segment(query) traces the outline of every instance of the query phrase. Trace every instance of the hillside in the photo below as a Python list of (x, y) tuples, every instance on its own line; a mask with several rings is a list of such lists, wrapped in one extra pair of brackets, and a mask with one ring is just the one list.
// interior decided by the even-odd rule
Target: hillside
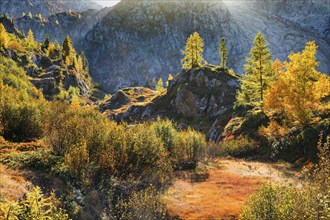
[(40, 14), (43, 16), (48, 16), (70, 10), (70, 9), (76, 12), (84, 11), (90, 9), (101, 9), (102, 7), (96, 3), (90, 0), (72, 0), (68, 1), (64, 0), (47, 0), (43, 1), (37, 0), (2, 0), (0, 3), (0, 12), (2, 13), (4, 12), (11, 17), (21, 17), (24, 12), (27, 16), (30, 11), (33, 15)]
[[(285, 4), (285, 10), (279, 10), (284, 1), (271, 1), (258, 4), (250, 1), (188, 1), (172, 1), (168, 3), (163, 3), (158, 1), (124, 0), (112, 8), (108, 8), (97, 11), (91, 10), (78, 14), (63, 13), (45, 17), (43, 22), (36, 18), (30, 19), (29, 17), (17, 18), (14, 23), (26, 33), (30, 27), (36, 33), (36, 39), (41, 40), (47, 32), (53, 40), (63, 41), (64, 37), (69, 33), (72, 37), (74, 45), (80, 50), (84, 50), (91, 63), (91, 72), (94, 79), (102, 85), (105, 90), (113, 92), (138, 82), (140, 86), (144, 84), (146, 76), (165, 79), (169, 73), (173, 74), (179, 72), (181, 68), (180, 61), (182, 57), (181, 51), (188, 36), (195, 31), (199, 32), (205, 41), (206, 46), (204, 56), (209, 63), (218, 64), (219, 60), (217, 51), (219, 42), (222, 37), (228, 38), (229, 58), (228, 66), (239, 73), (243, 73), (243, 65), (253, 39), (257, 32), (261, 31), (266, 38), (272, 54), (283, 61), (291, 51), (299, 51), (307, 41), (314, 40), (320, 47), (317, 57), (321, 62), (320, 71), (330, 73), (330, 65), (328, 60), (330, 48), (329, 39), (329, 7), (325, 0), (317, 1), (295, 1), (289, 4)], [(298, 8), (310, 8), (310, 10), (302, 10)], [(294, 16), (290, 12), (294, 10)], [(59, 24), (55, 25), (58, 19)]]
[(88, 70), (80, 68), (78, 70), (73, 63), (71, 64), (63, 60), (62, 53), (59, 43), (54, 43), (49, 40), (51, 39), (44, 39), (42, 43), (36, 42), (32, 33), (27, 37), (19, 30), (14, 25), (8, 17), (0, 17), (1, 33), (3, 37), (4, 44), (0, 52), (1, 59), (8, 61), (12, 60), (20, 68), (25, 76), (36, 88), (40, 90), (47, 99), (53, 99), (58, 96), (65, 94), (69, 91), (88, 98), (91, 92), (90, 90), (92, 85)]
[[(206, 67), (192, 69), (187, 71), (182, 71), (175, 76), (169, 83), (167, 91), (160, 92), (156, 94), (147, 90), (142, 90), (137, 88), (125, 89), (118, 92), (110, 99), (100, 106), (101, 110), (111, 118), (120, 121), (126, 121), (130, 122), (161, 118), (169, 118), (176, 121), (180, 127), (192, 126), (194, 129), (202, 131), (207, 134), (209, 138), (219, 142), (220, 136), (225, 126), (230, 119), (232, 110), (235, 100), (236, 90), (239, 86), (238, 80), (238, 76), (230, 75), (226, 70), (213, 66), (204, 66)], [(134, 99), (134, 95), (140, 96)]]
[[(18, 1), (1, 1), (0, 6), (10, 7), (0, 18), (0, 219), (43, 220), (167, 220), (224, 219), (261, 220), (330, 219), (330, 77), (329, 6), (326, 1), (306, 0), (297, 1), (277, 0), (234, 1), (194, 0), (123, 0), (112, 8), (79, 10), (92, 3), (88, 0), (50, 1), (23, 0), (20, 5)], [(44, 15), (31, 13), (11, 18), (8, 14), (29, 9), (44, 11)], [(78, 11), (65, 9), (69, 4)]]

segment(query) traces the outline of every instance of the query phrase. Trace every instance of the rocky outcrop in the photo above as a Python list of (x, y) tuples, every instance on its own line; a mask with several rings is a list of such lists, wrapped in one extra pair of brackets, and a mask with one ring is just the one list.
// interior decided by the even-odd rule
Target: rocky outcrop
[[(229, 75), (227, 71), (213, 66), (206, 66), (186, 71), (180, 72), (173, 80), (169, 82), (169, 86), (166, 93), (157, 95), (147, 102), (137, 102), (131, 105), (122, 111), (118, 111), (112, 110), (120, 108), (115, 100), (117, 100), (124, 95), (124, 91), (120, 91), (113, 96), (108, 103), (106, 110), (102, 104), (101, 109), (112, 119), (119, 121), (140, 121), (160, 118), (169, 118), (175, 120), (182, 127), (191, 126), (206, 133), (209, 138), (213, 140), (219, 140), (223, 129), (230, 119), (232, 110), (235, 100), (236, 91), (238, 87), (238, 76)], [(131, 87), (129, 91), (134, 91)]]
[(102, 7), (96, 3), (90, 0), (69, 0), (71, 1), (63, 0), (41, 0), (43, 1), (37, 0), (0, 0), (0, 13), (6, 12), (10, 17), (21, 17), (23, 13), (28, 14), (30, 11), (33, 15), (40, 14), (44, 16), (49, 16), (53, 14), (64, 12), (70, 10), (70, 9), (76, 12), (84, 11), (90, 9), (101, 9)]

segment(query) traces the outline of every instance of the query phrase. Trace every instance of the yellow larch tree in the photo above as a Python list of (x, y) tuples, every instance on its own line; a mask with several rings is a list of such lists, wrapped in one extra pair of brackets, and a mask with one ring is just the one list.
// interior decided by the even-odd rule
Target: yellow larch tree
[(319, 64), (315, 58), (317, 47), (314, 42), (308, 42), (305, 48), (302, 52), (292, 53), (288, 57), (290, 61), (284, 63), (285, 71), (279, 75), (279, 79), (268, 89), (265, 98), (264, 109), (267, 114), (282, 116), (291, 124), (304, 126), (313, 122), (312, 115), (317, 109), (320, 103), (320, 99), (324, 94), (320, 95), (318, 88), (321, 84), (325, 87), (327, 86), (327, 77), (315, 69)]
[(184, 69), (190, 69), (201, 65), (205, 62), (203, 56), (202, 56), (204, 49), (204, 42), (203, 40), (198, 33), (199, 32), (194, 32), (188, 39), (186, 43), (185, 50), (181, 52), (186, 56), (181, 60), (183, 70)]

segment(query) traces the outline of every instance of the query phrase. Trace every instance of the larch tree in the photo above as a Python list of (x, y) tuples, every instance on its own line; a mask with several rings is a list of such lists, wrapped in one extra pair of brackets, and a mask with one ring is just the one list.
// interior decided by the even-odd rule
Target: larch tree
[(163, 82), (162, 78), (158, 78), (160, 79), (158, 80), (156, 86), (156, 90), (157, 92), (161, 92), (164, 88), (163, 86)]
[(245, 106), (254, 106), (261, 107), (264, 99), (264, 94), (267, 88), (274, 82), (276, 78), (273, 70), (272, 69), (272, 55), (269, 50), (265, 38), (259, 32), (254, 39), (254, 47), (250, 51), (250, 56), (246, 60), (247, 62), (244, 67), (245, 72), (240, 80), (241, 84), (241, 88), (237, 95), (237, 100), (238, 104)]
[(186, 42), (185, 48), (186, 49), (181, 52), (186, 56), (181, 60), (183, 70), (184, 69), (190, 69), (201, 65), (205, 62), (203, 56), (202, 56), (204, 49), (204, 42), (203, 40), (197, 32), (193, 32), (195, 33), (191, 35)]
[(145, 83), (144, 87), (148, 88), (152, 87), (150, 85), (150, 81), (148, 76), (146, 76)]
[(1, 22), (0, 25), (0, 48), (2, 47), (6, 49), (8, 47), (9, 39), (9, 35), (4, 26)]
[(74, 59), (76, 59), (76, 53), (72, 45), (72, 43), (71, 39), (69, 35), (67, 35), (62, 45), (62, 56), (64, 60), (67, 65), (69, 64), (70, 65), (74, 63)]
[(82, 72), (84, 70), (83, 65), (83, 61), (81, 56), (78, 56), (77, 62), (76, 65), (76, 69), (78, 72)]
[(32, 46), (36, 43), (34, 37), (33, 31), (30, 29), (29, 29), (27, 37), (27, 40), (28, 44)]
[(317, 47), (314, 42), (308, 42), (304, 50), (300, 53), (291, 53), (288, 57), (290, 61), (284, 62), (285, 70), (283, 73), (279, 75), (279, 79), (268, 89), (265, 98), (264, 109), (267, 114), (276, 115), (280, 115), (287, 120), (290, 124), (299, 125), (307, 125), (313, 122), (312, 119), (313, 112), (316, 111), (320, 103), (320, 99), (325, 95), (329, 95), (329, 90), (326, 94), (322, 93), (325, 91), (319, 91), (318, 86), (324, 85), (324, 88), (329, 87), (330, 82), (329, 78), (315, 69), (319, 64), (315, 58)]
[(220, 63), (220, 65), (221, 68), (226, 68), (226, 64), (228, 55), (228, 50), (226, 44), (226, 42), (224, 38), (222, 38), (220, 43), (219, 46)]
[(80, 55), (80, 56), (82, 59), (83, 64), (83, 68), (88, 74), (89, 72), (89, 62), (84, 52), (83, 51)]
[(50, 45), (50, 39), (48, 34), (46, 34), (45, 38), (42, 44), (42, 50), (44, 51), (48, 50), (48, 49)]

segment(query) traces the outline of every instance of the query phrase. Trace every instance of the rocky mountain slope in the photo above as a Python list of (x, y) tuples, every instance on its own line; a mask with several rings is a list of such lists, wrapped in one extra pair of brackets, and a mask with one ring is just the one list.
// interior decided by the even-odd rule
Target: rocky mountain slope
[[(94, 79), (102, 84), (105, 89), (112, 92), (137, 82), (143, 86), (146, 77), (167, 77), (169, 73), (179, 72), (181, 68), (182, 51), (186, 40), (193, 31), (198, 31), (205, 41), (205, 48), (204, 57), (210, 63), (219, 64), (218, 43), (223, 36), (227, 39), (229, 51), (228, 66), (237, 72), (242, 73), (244, 64), (256, 33), (260, 31), (266, 38), (274, 57), (285, 60), (291, 51), (298, 51), (303, 49), (307, 41), (314, 40), (319, 47), (317, 57), (321, 64), (319, 69), (323, 72), (330, 73), (330, 47), (329, 36), (330, 24), (329, 5), (327, 0), (305, 0), (288, 2), (284, 0), (274, 1), (214, 1), (210, 0), (200, 1), (187, 1), (124, 0), (110, 9), (104, 9), (100, 11), (91, 11), (85, 12), (80, 15), (67, 13), (54, 15), (48, 18), (48, 22), (41, 22), (36, 19), (21, 18), (16, 20), (16, 24), (26, 32), (31, 27), (37, 35), (37, 39), (41, 39), (47, 33), (61, 42), (66, 34), (72, 35), (75, 46), (86, 52), (91, 64), (91, 72)], [(59, 20), (59, 25), (54, 24)]]
[(9, 16), (14, 17), (21, 17), (23, 13), (28, 14), (30, 11), (33, 15), (40, 14), (46, 16), (67, 11), (71, 9), (76, 12), (83, 11), (90, 9), (101, 9), (102, 7), (96, 3), (90, 0), (69, 0), (71, 1), (63, 0), (6, 0), (0, 0), (0, 12), (6, 12)]
[(231, 118), (232, 107), (235, 101), (236, 91), (239, 85), (237, 76), (230, 75), (228, 72), (214, 66), (204, 66), (206, 67), (197, 68), (187, 71), (183, 71), (179, 73), (169, 82), (169, 86), (166, 93), (156, 93), (149, 89), (139, 87), (135, 88), (129, 88), (121, 90), (104, 103), (100, 105), (100, 109), (107, 114), (109, 118), (115, 119), (117, 121), (125, 121), (129, 122), (161, 118), (170, 118), (175, 120), (179, 123), (179, 127), (183, 128), (189, 125), (195, 129), (203, 131), (211, 139), (218, 141), (225, 126)]
[[(16, 42), (17, 46), (13, 46), (6, 48), (0, 48), (0, 56), (14, 60), (19, 66), (24, 68), (29, 80), (36, 88), (40, 89), (46, 98), (51, 99), (63, 92), (67, 92), (71, 89), (79, 89), (79, 95), (86, 97), (87, 99), (90, 95), (91, 79), (88, 71), (84, 69), (78, 71), (78, 70), (71, 65), (67, 65), (57, 54), (56, 56), (54, 50), (51, 56), (44, 50), (40, 44), (33, 49), (28, 47), (33, 47), (25, 42), (26, 39), (20, 30), (17, 29), (9, 18), (5, 17), (0, 17), (0, 24), (4, 25), (7, 32), (14, 36), (10, 36), (10, 42)], [(17, 41), (23, 42), (21, 44)], [(17, 37), (17, 40), (13, 37)]]
[[(229, 55), (229, 66), (242, 73), (242, 68), (255, 35), (259, 30), (263, 33), (268, 41), (272, 53), (281, 59), (285, 59), (292, 50), (297, 51), (302, 49), (307, 41), (315, 40), (320, 47), (318, 57), (321, 62), (321, 71), (329, 72), (330, 63), (328, 61), (330, 46), (326, 38), (316, 36), (313, 30), (303, 29), (295, 23), (266, 10), (253, 8), (252, 3), (248, 1), (240, 2), (200, 1), (179, 1), (167, 3), (156, 1), (127, 1), (123, 0), (89, 33), (84, 41), (84, 46), (90, 55), (94, 75), (109, 88), (116, 88), (131, 84), (133, 80), (143, 82), (147, 75), (151, 76), (164, 77), (170, 72), (177, 72), (180, 68), (181, 51), (188, 36), (195, 31), (199, 32), (204, 39), (206, 47), (204, 55), (207, 61), (215, 64), (219, 62), (217, 47), (221, 37), (228, 38)], [(320, 27), (326, 28), (320, 23)], [(315, 19), (311, 16), (310, 20)]]
[(35, 37), (37, 41), (43, 41), (46, 35), (48, 34), (52, 40), (56, 40), (62, 43), (67, 34), (72, 38), (73, 42), (77, 44), (81, 39), (84, 39), (88, 32), (92, 30), (97, 23), (112, 9), (110, 8), (105, 8), (101, 10), (92, 9), (82, 12), (64, 12), (52, 15), (42, 19), (35, 17), (30, 18), (29, 16), (20, 17), (15, 19), (15, 23), (18, 28), (27, 34), (30, 28), (33, 30)]

